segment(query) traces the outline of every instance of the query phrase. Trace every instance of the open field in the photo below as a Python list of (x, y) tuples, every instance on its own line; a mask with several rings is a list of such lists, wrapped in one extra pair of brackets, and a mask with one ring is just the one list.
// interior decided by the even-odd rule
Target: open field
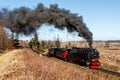
[(115, 50), (117, 51), (113, 50), (112, 51), (110, 50), (99, 50), (100, 52), (100, 60), (102, 64), (102, 66), (105, 70), (106, 69), (113, 71), (118, 72), (120, 73), (120, 50)]
[[(66, 62), (63, 61), (55, 58), (49, 58), (45, 56), (40, 56), (34, 52), (30, 49), (24, 48), (25, 49), (21, 49), (10, 51), (4, 54), (0, 57), (0, 80), (33, 80), (120, 80), (120, 77), (118, 72), (117, 71), (118, 75), (115, 74), (117, 73), (108, 74), (110, 73), (98, 70), (88, 69), (84, 67), (74, 64)], [(112, 72), (114, 72), (113, 70)], [(102, 60), (102, 57), (101, 58)]]
[[(120, 74), (120, 41), (94, 41), (93, 44), (93, 48), (99, 49), (98, 50), (100, 53), (100, 60), (102, 64), (102, 68), (105, 69), (107, 69), (111, 71), (119, 72)], [(85, 47), (83, 48), (89, 47), (87, 43), (88, 42), (82, 41), (72, 41), (72, 42), (64, 42), (60, 44), (62, 45), (60, 46), (65, 47), (65, 45), (69, 45), (69, 43), (70, 43), (71, 48), (72, 46), (81, 47)]]

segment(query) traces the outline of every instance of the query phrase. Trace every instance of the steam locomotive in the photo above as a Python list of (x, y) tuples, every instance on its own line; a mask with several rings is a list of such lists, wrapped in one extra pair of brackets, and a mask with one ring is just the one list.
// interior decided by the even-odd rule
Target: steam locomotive
[(51, 48), (47, 51), (50, 51), (48, 52), (48, 56), (53, 56), (64, 60), (69, 62), (74, 63), (81, 65), (82, 65), (88, 68), (97, 69), (101, 68), (101, 64), (99, 60), (99, 53), (97, 49), (91, 48), (80, 48), (74, 47), (70, 49), (60, 48)]

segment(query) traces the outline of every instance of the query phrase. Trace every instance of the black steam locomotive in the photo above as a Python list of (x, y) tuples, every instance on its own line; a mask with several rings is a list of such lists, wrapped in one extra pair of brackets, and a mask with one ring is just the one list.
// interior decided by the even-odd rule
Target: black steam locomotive
[(66, 61), (79, 64), (79, 65), (83, 65), (90, 68), (101, 68), (101, 64), (99, 60), (99, 53), (97, 49), (91, 48), (79, 48), (75, 47), (70, 49), (60, 48), (50, 48), (48, 54), (50, 56), (54, 56), (58, 58), (60, 58)]

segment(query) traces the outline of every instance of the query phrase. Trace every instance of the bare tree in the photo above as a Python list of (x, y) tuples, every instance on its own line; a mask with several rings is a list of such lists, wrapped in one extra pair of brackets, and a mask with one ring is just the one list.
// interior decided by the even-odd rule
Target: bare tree
[(59, 48), (60, 46), (60, 41), (58, 37), (57, 40), (55, 42), (55, 46)]

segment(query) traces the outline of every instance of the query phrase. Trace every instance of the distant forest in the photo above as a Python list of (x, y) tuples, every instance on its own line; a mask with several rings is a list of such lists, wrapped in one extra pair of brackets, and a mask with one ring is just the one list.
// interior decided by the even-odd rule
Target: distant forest
[(120, 41), (120, 40), (94, 40), (94, 42), (103, 42), (104, 41), (110, 43), (119, 43)]

